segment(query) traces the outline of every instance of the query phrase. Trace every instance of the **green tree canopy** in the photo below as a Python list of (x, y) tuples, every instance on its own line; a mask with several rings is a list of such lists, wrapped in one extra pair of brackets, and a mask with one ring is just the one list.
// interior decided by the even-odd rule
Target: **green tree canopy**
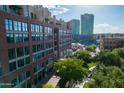
[(90, 62), (91, 60), (90, 61), (91, 56), (88, 51), (80, 50), (78, 51), (73, 55), (76, 57), (76, 58), (84, 60), (86, 62)]
[(91, 87), (98, 88), (123, 88), (124, 86), (124, 79), (123, 81), (124, 77), (124, 72), (122, 70), (115, 66), (109, 66), (105, 67), (104, 65), (101, 65), (99, 69), (92, 75), (92, 78), (96, 81), (93, 81), (89, 82), (89, 86)]
[(83, 78), (86, 74), (87, 76), (87, 69), (83, 68), (82, 65), (82, 61), (79, 59), (72, 58), (74, 59), (66, 58), (68, 59), (60, 60), (54, 64), (54, 66), (55, 74), (60, 77), (67, 82), (68, 81), (72, 81), (70, 80), (77, 81), (82, 81)]
[(112, 51), (113, 53), (118, 55), (122, 58), (124, 59), (124, 48), (117, 48)]
[(119, 56), (111, 52), (106, 51), (102, 51), (98, 54), (97, 58), (98, 57), (97, 59), (102, 63), (106, 65), (107, 66), (116, 66), (120, 67), (121, 65), (121, 60)]

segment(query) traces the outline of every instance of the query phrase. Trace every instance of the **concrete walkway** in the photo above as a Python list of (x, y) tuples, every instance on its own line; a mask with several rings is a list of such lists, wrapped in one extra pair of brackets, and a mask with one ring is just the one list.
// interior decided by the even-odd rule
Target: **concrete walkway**
[(57, 86), (58, 83), (60, 79), (60, 77), (58, 77), (54, 75), (53, 75), (46, 84), (50, 85)]

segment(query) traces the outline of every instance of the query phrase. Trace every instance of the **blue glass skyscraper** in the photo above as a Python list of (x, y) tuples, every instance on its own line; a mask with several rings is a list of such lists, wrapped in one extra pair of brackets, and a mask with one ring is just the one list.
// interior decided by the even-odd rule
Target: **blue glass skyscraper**
[(93, 34), (94, 24), (94, 15), (93, 14), (89, 14), (85, 13), (87, 14), (81, 15), (81, 35), (92, 35)]
[(79, 35), (80, 33), (80, 21), (77, 19), (73, 19), (69, 22), (71, 23), (71, 27), (72, 35)]

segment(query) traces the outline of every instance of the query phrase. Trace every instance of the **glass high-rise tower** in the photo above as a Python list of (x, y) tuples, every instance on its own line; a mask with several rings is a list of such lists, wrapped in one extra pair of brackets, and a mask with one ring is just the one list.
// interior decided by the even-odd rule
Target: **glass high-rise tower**
[(75, 35), (79, 35), (80, 33), (80, 20), (76, 19), (72, 19), (70, 22), (71, 24), (72, 34)]
[(81, 35), (89, 35), (93, 34), (94, 24), (94, 15), (93, 14), (89, 14), (85, 13), (87, 14), (81, 15)]

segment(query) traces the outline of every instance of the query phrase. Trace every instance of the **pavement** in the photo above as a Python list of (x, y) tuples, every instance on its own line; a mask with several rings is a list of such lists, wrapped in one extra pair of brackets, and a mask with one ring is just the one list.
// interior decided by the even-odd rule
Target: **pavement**
[(60, 79), (60, 77), (58, 77), (54, 75), (53, 75), (46, 84), (50, 85), (57, 86), (58, 83)]

